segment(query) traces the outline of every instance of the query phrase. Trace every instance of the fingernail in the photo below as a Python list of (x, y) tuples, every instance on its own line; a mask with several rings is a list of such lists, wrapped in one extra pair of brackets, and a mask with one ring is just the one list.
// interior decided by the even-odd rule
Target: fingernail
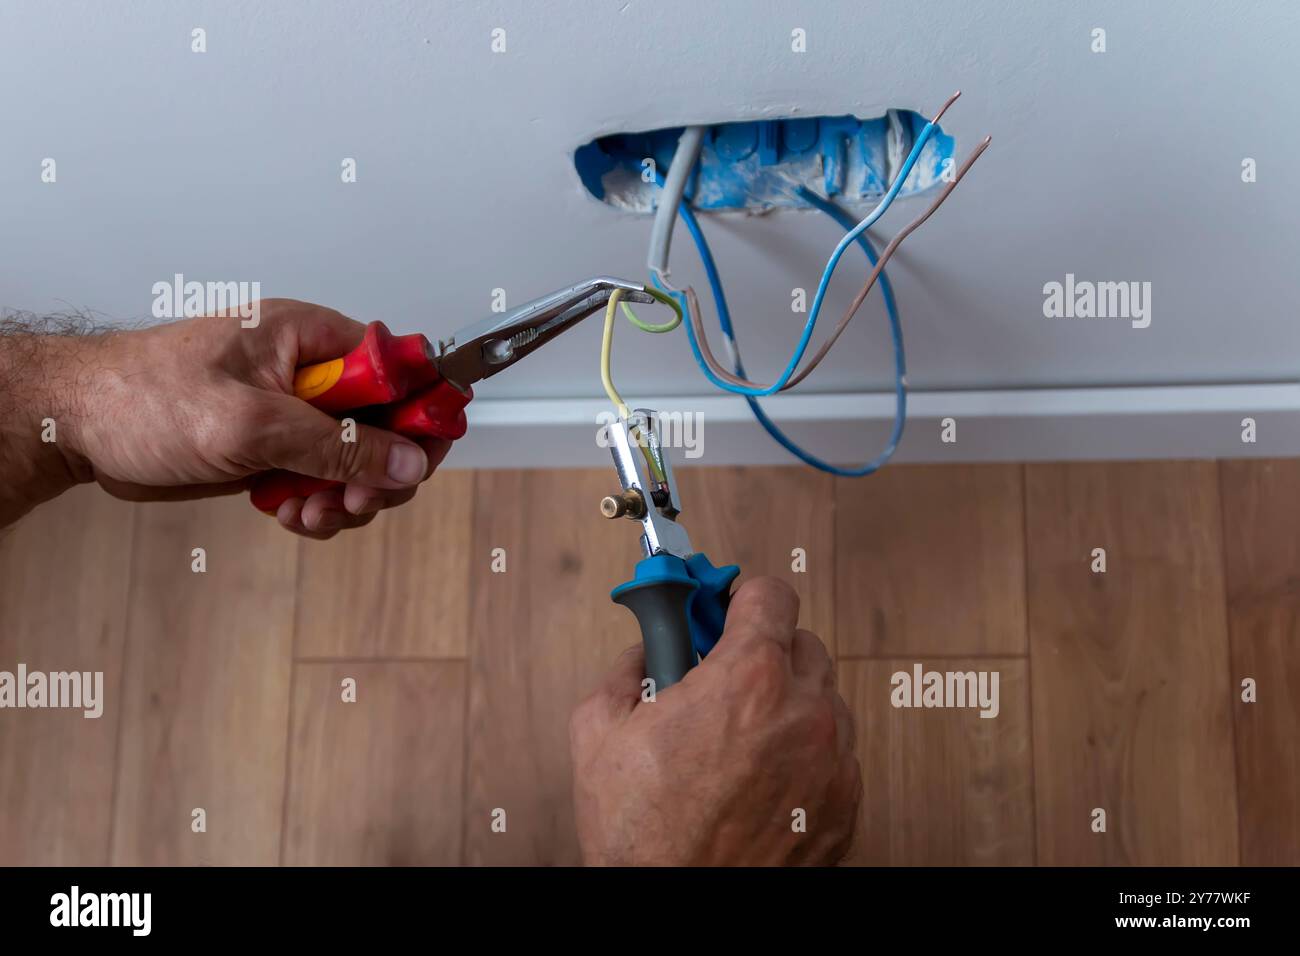
[(316, 523), (317, 530), (328, 531), (340, 529), (343, 525), (344, 521), (344, 517), (343, 513), (335, 509), (328, 509), (321, 512)]
[(382, 498), (375, 497), (371, 497), (363, 500), (355, 510), (355, 515), (363, 515), (372, 513), (378, 511), (384, 503)]
[(424, 453), (418, 446), (398, 442), (391, 446), (387, 462), (387, 476), (393, 481), (408, 485), (417, 483), (424, 477), (427, 461)]

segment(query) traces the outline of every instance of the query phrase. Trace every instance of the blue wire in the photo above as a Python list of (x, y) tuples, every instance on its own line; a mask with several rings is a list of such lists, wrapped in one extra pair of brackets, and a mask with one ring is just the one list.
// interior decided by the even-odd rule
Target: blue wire
[[(889, 319), (894, 350), (896, 409), (891, 436), (882, 452), (860, 468), (842, 468), (823, 461), (795, 444), (766, 414), (754, 396), (744, 396), (757, 421), (770, 436), (801, 461), (824, 472), (845, 477), (860, 477), (872, 474), (892, 457), (902, 437), (906, 418), (906, 365), (902, 331), (892, 287), (886, 272), (882, 269), (879, 280)], [(734, 332), (720, 276), (710, 249), (691, 207), (683, 202), (678, 211), (692, 237), (707, 277), (722, 330), (732, 348), (735, 372), (739, 377), (746, 377), (742, 361), (734, 345)], [(844, 228), (851, 230), (856, 223), (845, 210), (803, 187), (799, 188), (800, 197), (831, 217)], [(873, 268), (879, 259), (864, 231), (853, 237), (863, 249)], [(703, 364), (692, 325), (689, 321), (685, 323), (692, 349)], [(672, 293), (686, 309), (685, 297), (680, 293)]]
[[(774, 394), (782, 389), (793, 375), (803, 358), (813, 333), (823, 300), (835, 269), (844, 251), (884, 214), (898, 194), (935, 128), (934, 123), (930, 122), (923, 127), (899, 173), (881, 201), (867, 217), (853, 226), (836, 246), (822, 274), (809, 315), (797, 346), (789, 364), (778, 380), (766, 389), (735, 385), (716, 377), (704, 359), (688, 322), (687, 326), (688, 336), (695, 359), (705, 376), (717, 387), (725, 391), (750, 397), (760, 397)], [(684, 202), (679, 207), (679, 211), (684, 217), (688, 207)], [(702, 236), (696, 240), (697, 248), (701, 246)], [(656, 178), (662, 186), (662, 179), (656, 174)], [(714, 291), (716, 299), (720, 288)]]

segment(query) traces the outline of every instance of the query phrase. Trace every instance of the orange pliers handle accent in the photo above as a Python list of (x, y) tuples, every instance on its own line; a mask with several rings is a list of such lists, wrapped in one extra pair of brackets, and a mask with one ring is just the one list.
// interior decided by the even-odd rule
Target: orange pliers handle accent
[[(303, 367), (295, 372), (294, 395), (331, 415), (357, 411), (365, 422), (411, 438), (434, 437), (457, 441), (468, 428), (464, 409), (473, 396), (472, 389), (463, 389), (441, 377), (431, 345), (423, 334), (394, 336), (381, 321), (368, 324), (362, 343), (346, 356)], [(282, 471), (271, 471), (255, 477), (249, 494), (253, 504), (262, 511), (273, 515), (284, 501), (343, 485), (339, 482)]]

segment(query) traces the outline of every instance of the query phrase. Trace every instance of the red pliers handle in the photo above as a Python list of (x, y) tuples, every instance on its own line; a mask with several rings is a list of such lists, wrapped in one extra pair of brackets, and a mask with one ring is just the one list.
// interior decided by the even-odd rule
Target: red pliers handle
[[(465, 434), (467, 425), (464, 409), (474, 395), (471, 388), (462, 389), (440, 375), (432, 346), (423, 334), (394, 336), (381, 321), (368, 324), (362, 343), (346, 356), (297, 369), (294, 381), (295, 396), (332, 415), (355, 411), (361, 421), (412, 438), (430, 437), (457, 440)], [(273, 515), (284, 501), (343, 485), (339, 482), (282, 471), (271, 471), (255, 477), (249, 494), (255, 508)]]

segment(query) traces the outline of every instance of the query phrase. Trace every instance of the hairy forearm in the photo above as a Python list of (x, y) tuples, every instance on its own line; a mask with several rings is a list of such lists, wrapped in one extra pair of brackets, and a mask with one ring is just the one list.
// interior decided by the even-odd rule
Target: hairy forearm
[(91, 469), (77, 451), (76, 436), (85, 403), (85, 391), (91, 370), (94, 337), (84, 335), (85, 325), (75, 317), (38, 318), (26, 315), (0, 317), (0, 528), (10, 524), (42, 502), (55, 497), (79, 482), (91, 480)]

